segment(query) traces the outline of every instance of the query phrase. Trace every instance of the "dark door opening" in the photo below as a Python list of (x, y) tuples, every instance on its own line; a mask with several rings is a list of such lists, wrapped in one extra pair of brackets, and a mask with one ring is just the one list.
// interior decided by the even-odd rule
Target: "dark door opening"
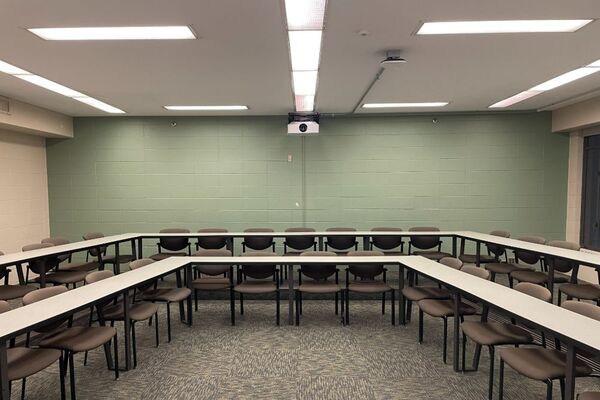
[(600, 251), (600, 134), (584, 137), (583, 172), (582, 205), (581, 224), (581, 229), (582, 247), (598, 251)]

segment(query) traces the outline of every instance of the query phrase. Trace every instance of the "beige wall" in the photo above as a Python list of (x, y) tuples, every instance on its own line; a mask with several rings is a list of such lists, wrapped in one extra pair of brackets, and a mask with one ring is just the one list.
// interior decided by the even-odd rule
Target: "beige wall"
[(552, 111), (552, 132), (572, 132), (584, 128), (600, 124), (600, 97), (596, 97)]
[(6, 253), (19, 251), (23, 245), (38, 242), (49, 234), (48, 192), (45, 138), (38, 136), (16, 132), (0, 130), (0, 250)]
[(15, 100), (9, 98), (10, 109), (9, 113), (0, 113), (0, 129), (58, 138), (73, 138), (73, 121), (72, 117), (68, 116)]

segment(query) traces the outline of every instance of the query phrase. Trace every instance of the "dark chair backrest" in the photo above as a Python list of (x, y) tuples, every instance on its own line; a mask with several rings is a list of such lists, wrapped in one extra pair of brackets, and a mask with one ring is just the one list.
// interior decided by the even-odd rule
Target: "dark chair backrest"
[[(27, 263), (30, 270), (37, 274), (45, 273), (57, 267), (59, 263), (59, 259), (55, 254), (50, 256), (42, 257), (31, 260)], [(44, 248), (53, 247), (52, 243), (36, 243), (28, 245), (22, 247), (22, 251), (25, 252)]]
[[(487, 244), (486, 246), (490, 253), (496, 257), (499, 257), (505, 254), (506, 250), (505, 247), (495, 244)], [(504, 238), (510, 238), (510, 232), (501, 230), (495, 230), (491, 232), (490, 231), (490, 235), (496, 236)]]
[[(70, 242), (70, 241), (62, 237), (50, 237), (41, 240), (41, 243), (49, 243), (55, 246), (63, 245), (71, 243)], [(57, 256), (60, 262), (62, 262), (70, 258), (71, 254), (65, 253), (67, 254), (62, 254)]]
[[(386, 250), (390, 250), (394, 249), (403, 245), (402, 236), (384, 235), (386, 236), (372, 236), (372, 242), (374, 246), (380, 249)], [(371, 229), (372, 232), (402, 232), (402, 229), (393, 227), (376, 227)]]
[[(336, 250), (346, 250), (355, 247), (356, 241), (356, 236), (345, 236), (327, 236), (326, 242), (328, 247), (330, 247)], [(333, 227), (331, 228), (327, 228), (325, 232), (354, 232), (357, 230), (355, 228), (345, 227)]]
[[(546, 256), (545, 259), (547, 263), (553, 267), (555, 271), (564, 272), (571, 272), (574, 268), (577, 269), (579, 265), (577, 262), (570, 261), (562, 258), (550, 256)], [(579, 251), (581, 247), (579, 244), (572, 242), (555, 240), (547, 243), (548, 246), (551, 246), (570, 250)]]
[[(215, 265), (203, 264), (199, 264), (194, 267), (201, 273), (210, 276), (217, 276), (230, 271), (230, 265), (214, 264)], [(205, 250), (200, 250), (195, 253), (194, 252), (194, 256), (203, 257), (231, 257), (232, 255), (231, 251), (224, 249), (203, 249)]]
[[(419, 236), (415, 235), (410, 237), (410, 242), (412, 246), (418, 249), (422, 250), (426, 250), (434, 248), (439, 246), (441, 242), (439, 236)], [(436, 227), (413, 227), (409, 229), (409, 232), (438, 232), (441, 230)]]
[[(325, 280), (335, 274), (337, 266), (334, 260), (332, 260), (332, 264), (301, 264), (300, 268), (300, 272), (304, 275), (312, 279), (317, 280)], [(308, 251), (301, 253), (300, 257), (334, 257), (338, 255), (334, 252), (324, 251)]]
[[(90, 240), (102, 238), (106, 235), (100, 232), (90, 232), (85, 234), (81, 237), (85, 240)], [(92, 248), (88, 250), (89, 254), (93, 257), (98, 257), (98, 248)], [(100, 250), (102, 254), (106, 254), (107, 246), (100, 246)]]
[[(69, 290), (64, 286), (52, 286), (50, 287), (42, 288), (32, 291), (28, 293), (22, 298), (22, 302), (24, 306), (67, 292)], [(35, 331), (44, 333), (53, 331), (62, 325), (72, 317), (68, 316), (44, 325), (35, 329)]]
[[(189, 241), (189, 237), (181, 236), (183, 237), (161, 237), (159, 241), (160, 247), (165, 249), (169, 251), (179, 251), (184, 249), (188, 247)], [(190, 229), (178, 228), (168, 228), (164, 229), (160, 229), (159, 233), (190, 233)]]
[[(275, 275), (277, 270), (276, 264), (250, 264), (246, 265), (242, 265), (242, 272), (244, 275), (254, 279), (265, 279), (271, 277)], [(273, 257), (278, 255), (273, 252), (249, 252), (243, 255), (246, 257)]]
[(440, 265), (441, 264), (454, 269), (459, 270), (463, 268), (464, 264), (460, 259), (452, 257), (445, 257), (439, 260)]
[[(538, 263), (542, 257), (539, 253), (521, 250), (515, 250), (515, 254), (517, 259), (516, 261), (520, 261), (519, 260), (532, 265)], [(518, 240), (525, 241), (530, 243), (539, 244), (545, 244), (546, 240), (540, 236), (528, 235), (530, 236), (523, 236), (518, 238)]]
[[(315, 237), (316, 236), (312, 235), (300, 236), (285, 236), (285, 245), (290, 248), (294, 250), (300, 251), (310, 249), (315, 245)], [(294, 233), (303, 232), (309, 232), (307, 233), (315, 232), (315, 229), (311, 228), (297, 227), (287, 228), (284, 232), (296, 232)]]
[[(265, 250), (273, 245), (273, 236), (268, 235), (264, 236), (244, 236), (244, 244), (246, 248), (253, 250)], [(243, 231), (246, 233), (272, 233), (275, 231), (270, 228), (249, 228)]]
[[(384, 272), (384, 268), (383, 264), (351, 264), (348, 268), (349, 272), (355, 276), (362, 279), (373, 279)], [(365, 256), (384, 256), (384, 253), (380, 251), (348, 251), (348, 256), (362, 257)]]
[[(221, 249), (226, 246), (227, 242), (227, 237), (223, 236), (206, 236), (202, 237), (197, 237), (197, 244), (199, 249)], [(227, 229), (219, 228), (206, 228), (198, 230), (198, 233), (227, 233), (228, 231)]]

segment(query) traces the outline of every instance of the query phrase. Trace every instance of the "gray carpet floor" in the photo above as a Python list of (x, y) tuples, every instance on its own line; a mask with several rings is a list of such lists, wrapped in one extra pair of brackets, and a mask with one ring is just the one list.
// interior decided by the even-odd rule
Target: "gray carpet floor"
[[(287, 326), (287, 303), (282, 304), (282, 327), (275, 326), (275, 302), (266, 300), (245, 301), (245, 316), (238, 316), (236, 327), (230, 325), (228, 301), (206, 300), (201, 302), (192, 328), (179, 323), (176, 307), (173, 311), (173, 342), (166, 343), (166, 320), (163, 305), (160, 319), (161, 345), (154, 348), (154, 328), (142, 323), (136, 330), (138, 337), (138, 368), (122, 374), (116, 382), (112, 372), (107, 370), (102, 349), (92, 352), (87, 366), (83, 366), (83, 355), (76, 355), (76, 375), (78, 400), (127, 399), (409, 399), (485, 399), (487, 395), (488, 359), (487, 352), (483, 352), (479, 372), (455, 373), (452, 368), (452, 356), (450, 348), (448, 364), (442, 363), (442, 321), (426, 317), (424, 344), (417, 344), (417, 319), (406, 326), (391, 327), (389, 313), (382, 317), (380, 301), (360, 300), (351, 303), (351, 325), (343, 327), (334, 313), (333, 301), (317, 300), (305, 301), (300, 327)], [(505, 399), (542, 399), (545, 395), (545, 385), (522, 377), (507, 368)], [(59, 398), (57, 367), (52, 367), (28, 379), (26, 394), (28, 399), (48, 399)], [(577, 379), (577, 392), (592, 389), (600, 390), (600, 378)], [(14, 382), (13, 399), (20, 397), (20, 383)], [(555, 398), (561, 398), (556, 384)], [(473, 349), (469, 346), (468, 357)]]

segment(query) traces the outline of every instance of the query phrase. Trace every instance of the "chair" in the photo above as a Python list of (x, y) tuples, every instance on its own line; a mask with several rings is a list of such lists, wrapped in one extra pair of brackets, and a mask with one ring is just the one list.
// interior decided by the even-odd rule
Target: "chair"
[[(50, 243), (54, 246), (65, 245), (70, 243), (70, 241), (62, 237), (49, 237), (44, 239), (43, 240), (42, 238), (41, 243)], [(64, 253), (66, 254), (61, 254), (57, 256), (57, 257), (61, 263), (68, 260), (70, 263), (72, 254), (70, 253)]]
[[(158, 253), (149, 257), (153, 260), (159, 261), (172, 256), (187, 256), (191, 255), (191, 247), (189, 241), (189, 237), (183, 236), (166, 237), (168, 236), (159, 238), (159, 242), (157, 243)], [(183, 234), (190, 233), (190, 229), (174, 228), (167, 228), (158, 231), (165, 234), (172, 233), (181, 233)], [(162, 249), (169, 250), (166, 252), (162, 252)], [(187, 251), (181, 251), (187, 249)]]
[[(70, 283), (75, 288), (78, 283), (83, 282), (88, 272), (84, 270), (78, 271), (75, 270), (71, 271), (51, 271), (56, 270), (59, 264), (59, 259), (55, 255), (43, 257), (28, 261), (27, 281), (29, 274), (29, 270), (39, 275), (45, 274), (45, 284), (50, 283), (54, 285), (65, 285), (68, 287)], [(23, 246), (22, 251), (25, 252), (54, 246), (50, 243), (37, 243), (34, 244)], [(32, 281), (38, 283), (43, 284), (41, 276), (38, 276)]]
[[(194, 266), (194, 272), (195, 276), (192, 285), (194, 291), (195, 309), (198, 312), (198, 291), (221, 291), (228, 290), (230, 295), (230, 308), (232, 325), (234, 322), (234, 304), (233, 281), (233, 266), (217, 264), (213, 265), (201, 264)], [(232, 257), (231, 250), (222, 249), (206, 249), (196, 252), (193, 256), (202, 257)]]
[[(541, 268), (543, 268), (543, 260), (539, 254), (533, 252), (518, 250), (514, 251), (515, 263), (489, 263), (484, 266), (491, 274), (491, 280), (495, 282), (496, 275), (501, 274), (508, 275), (509, 285), (512, 289), (513, 286), (514, 278), (511, 273), (516, 272), (518, 277), (521, 272), (532, 270), (535, 264), (540, 263)], [(545, 238), (538, 236), (523, 236), (516, 239), (535, 244), (545, 244)]]
[[(47, 349), (56, 349), (62, 351), (60, 372), (66, 376), (67, 367), (69, 368), (71, 400), (76, 398), (74, 363), (74, 354), (85, 352), (104, 346), (108, 368), (111, 369), (114, 362), (115, 379), (119, 378), (117, 332), (113, 327), (101, 326), (97, 327), (81, 326), (72, 326), (72, 315), (35, 329), (44, 335), (38, 346)], [(67, 288), (62, 285), (39, 289), (29, 293), (23, 297), (23, 305), (27, 305), (67, 292)], [(111, 358), (110, 350), (111, 342), (114, 348), (114, 361)]]
[[(452, 257), (452, 254), (440, 251), (443, 243), (439, 236), (431, 235), (433, 236), (411, 235), (409, 243), (409, 255), (413, 254), (422, 256), (432, 260), (437, 261), (445, 257)], [(411, 227), (408, 232), (440, 232), (439, 228), (435, 227)], [(412, 250), (413, 247), (420, 250), (414, 251)], [(437, 250), (430, 250), (435, 249)]]
[[(32, 291), (38, 289), (34, 286), (28, 285), (13, 285), (9, 284), (9, 278), (10, 270), (6, 267), (2, 267), (0, 270), (0, 280), (4, 279), (4, 284), (0, 286), (0, 301), (12, 300), (22, 298), (26, 294)], [(0, 256), (4, 255), (4, 253), (0, 251)]]
[[(107, 246), (100, 246), (102, 261), (103, 264), (110, 264), (114, 266), (123, 264), (127, 264), (135, 259), (136, 257), (130, 254), (119, 254), (118, 260), (116, 259), (116, 255), (106, 256)], [(96, 232), (89, 232), (82, 236), (84, 240), (88, 240), (97, 239), (105, 237), (104, 233)], [(95, 257), (99, 256), (98, 252), (98, 248), (92, 248), (88, 250), (88, 255), (85, 257), (87, 262), (89, 256)]]
[[(414, 282), (414, 272), (409, 271), (408, 275), (409, 279), (409, 286), (402, 289), (403, 299), (403, 303), (399, 306), (405, 307), (407, 320), (410, 320), (412, 311), (412, 303), (415, 302), (426, 299), (448, 299), (452, 297), (451, 292), (447, 289), (440, 286), (413, 286)], [(463, 267), (463, 262), (457, 258), (449, 257), (445, 257), (440, 260), (439, 263), (445, 266), (459, 270)]]
[[(384, 255), (395, 256), (403, 255), (404, 249), (404, 242), (401, 235), (396, 236), (394, 235), (375, 235), (371, 237), (370, 246), (370, 250), (378, 250), (383, 251)], [(393, 227), (376, 227), (371, 229), (372, 232), (403, 232), (402, 229)]]
[[(197, 251), (201, 249), (223, 249), (227, 244), (227, 237), (223, 236), (200, 236), (197, 238), (196, 249)], [(198, 230), (198, 233), (226, 233), (229, 231), (227, 229), (219, 228), (206, 228)]]
[(600, 392), (585, 392), (578, 395), (577, 400), (600, 400)]
[[(534, 340), (530, 332), (527, 330), (518, 326), (514, 323), (487, 322), (487, 318), (488, 308), (485, 306), (481, 321), (466, 321), (461, 324), (462, 334), (462, 361), (463, 371), (466, 371), (465, 364), (467, 337), (469, 338), (479, 346), (487, 346), (489, 351), (490, 363), (488, 387), (489, 385), (488, 398), (491, 400), (493, 396), (495, 353), (495, 347), (505, 345), (517, 345), (532, 344)], [(514, 289), (521, 292), (547, 302), (551, 301), (551, 294), (547, 288), (530, 283), (523, 282), (516, 285)], [(478, 353), (477, 351), (473, 363), (475, 371), (478, 367)], [(543, 343), (545, 346), (545, 339)]]
[[(342, 293), (342, 315), (344, 312), (344, 293), (342, 289), (339, 285), (339, 279), (337, 266), (333, 258), (332, 263), (314, 264), (301, 264), (299, 272), (299, 283), (295, 293), (296, 317), (296, 325), (300, 325), (300, 315), (302, 311), (302, 296), (304, 293), (321, 294), (335, 293), (335, 314), (338, 315), (338, 305), (339, 293)], [(337, 256), (335, 252), (323, 251), (308, 251), (301, 253), (300, 257), (333, 257)], [(328, 279), (335, 275), (334, 282)], [(309, 280), (302, 280), (303, 276), (309, 278)]]
[[(444, 323), (443, 348), (443, 362), (446, 363), (447, 359), (447, 342), (448, 318), (453, 317), (457, 317), (463, 320), (465, 316), (477, 314), (477, 309), (470, 305), (461, 301), (458, 305), (458, 316), (455, 315), (453, 299), (425, 299), (418, 301), (419, 313), (419, 343), (423, 343), (423, 315), (426, 314), (433, 317), (441, 318)], [(489, 272), (484, 269), (472, 266), (462, 266), (461, 271), (478, 277), (486, 280), (489, 279)]]
[[(326, 237), (325, 246), (326, 252), (330, 247), (337, 255), (344, 255), (353, 249), (355, 252), (358, 248), (358, 243), (355, 236), (347, 235), (331, 235)], [(327, 228), (326, 232), (354, 232), (357, 230), (354, 228), (342, 227), (334, 227), (332, 228)]]
[[(243, 248), (243, 252), (245, 253), (247, 248), (253, 251), (262, 251), (272, 247), (272, 251), (275, 252), (275, 245), (274, 240), (272, 235), (266, 235), (264, 236), (244, 236), (242, 244)], [(274, 233), (274, 230), (270, 228), (250, 228), (244, 230), (244, 233)]]
[[(499, 245), (493, 244), (486, 244), (487, 254), (480, 254), (479, 262), (484, 264), (491, 263), (498, 263), (501, 256), (507, 257), (505, 247)], [(464, 251), (465, 242), (464, 239), (461, 242), (461, 247), (460, 252), (459, 259), (465, 263), (477, 264), (477, 254), (465, 254)], [(506, 238), (510, 238), (510, 233), (506, 231), (500, 230), (495, 230), (491, 232), (490, 231), (490, 235)]]
[[(171, 316), (170, 307), (171, 303), (179, 303), (182, 310), (183, 306), (183, 302), (191, 295), (191, 289), (182, 287), (170, 288), (161, 288), (157, 287), (158, 283), (158, 279), (153, 282), (150, 282), (135, 289), (141, 292), (141, 299), (152, 303), (157, 302), (161, 302), (166, 303), (168, 335), (168, 342), (171, 342)], [(135, 260), (129, 263), (130, 270), (133, 270), (144, 267), (153, 263), (155, 260), (148, 258), (142, 258), (144, 259)]]
[[(563, 269), (571, 267), (572, 269), (572, 283), (565, 283), (559, 286), (558, 297), (558, 305), (560, 305), (562, 300), (562, 294), (567, 295), (567, 300), (574, 299), (595, 301), (598, 306), (600, 306), (600, 285), (597, 285), (585, 283), (576, 283), (578, 273), (579, 265), (575, 263), (569, 263), (565, 260), (555, 260), (552, 258), (548, 257), (548, 263), (555, 262), (554, 269), (560, 272), (567, 272)], [(556, 241), (549, 244), (552, 245), (556, 245), (559, 247), (570, 249), (576, 251), (580, 251), (580, 246), (575, 243)]]
[[(564, 274), (578, 268), (578, 265), (570, 261), (556, 257), (546, 256), (543, 260), (544, 270), (546, 265), (551, 265), (554, 270), (554, 283), (564, 283), (568, 282), (570, 278)], [(541, 285), (547, 285), (549, 281), (549, 276), (547, 272), (543, 271), (523, 270), (511, 272), (510, 277), (520, 282), (528, 282)], [(574, 250), (575, 249), (579, 250), (579, 245), (570, 242), (560, 241), (552, 241), (546, 244), (550, 246)]]
[[(346, 305), (345, 324), (349, 324), (349, 297), (350, 292), (360, 293), (365, 294), (378, 293), (382, 294), (382, 314), (385, 314), (385, 303), (386, 293), (391, 292), (391, 319), (392, 325), (395, 325), (395, 291), (385, 280), (385, 269), (382, 264), (350, 264), (346, 270), (346, 291), (345, 295)], [(348, 257), (383, 256), (382, 251), (352, 251), (348, 252)], [(377, 280), (376, 278), (383, 274), (383, 280)], [(350, 278), (350, 274), (355, 277), (351, 282)]]
[[(59, 265), (57, 267), (57, 271), (84, 271), (89, 272), (98, 269), (100, 266), (98, 262), (72, 262), (72, 253), (68, 253), (64, 254), (59, 254), (57, 257), (59, 261)], [(65, 245), (70, 243), (70, 241), (62, 237), (50, 237), (48, 238), (42, 239), (41, 243), (49, 243), (54, 246)], [(65, 261), (69, 261), (66, 264)]]
[[(286, 236), (284, 243), (284, 254), (291, 256), (297, 256), (304, 252), (311, 250), (316, 250), (316, 243), (314, 235), (307, 234), (306, 236)], [(294, 228), (287, 228), (284, 232), (295, 232), (293, 233), (303, 232), (312, 233), (316, 230), (312, 228), (296, 227)]]
[[(137, 352), (135, 326), (136, 322), (148, 320), (153, 317), (155, 318), (155, 336), (156, 348), (159, 344), (158, 305), (147, 302), (135, 302), (129, 305), (129, 316), (131, 323), (133, 358), (134, 367), (137, 367)], [(111, 327), (116, 322), (125, 320), (124, 307), (123, 301), (115, 302), (110, 301), (96, 305), (96, 309), (99, 322), (107, 321), (111, 322)], [(110, 278), (114, 275), (112, 271), (106, 270), (89, 273), (86, 277), (86, 284), (92, 284), (104, 279)]]
[[(567, 355), (559, 350), (561, 348), (559, 340), (555, 338), (556, 342), (556, 349), (536, 348), (508, 348), (500, 350), (499, 399), (503, 399), (504, 373), (504, 363), (508, 364), (511, 368), (520, 374), (532, 379), (544, 382), (546, 383), (546, 399), (551, 400), (552, 396), (553, 380), (559, 380), (561, 385), (561, 392), (564, 392), (564, 383), (566, 376), (567, 362), (566, 364)], [(561, 307), (586, 316), (595, 320), (600, 321), (600, 307), (593, 304), (574, 301), (565, 301)], [(575, 377), (582, 377), (592, 375), (593, 370), (588, 364), (576, 357), (575, 362)]]
[[(243, 304), (243, 294), (258, 294), (275, 293), (276, 299), (276, 324), (280, 326), (280, 295), (278, 271), (277, 266), (273, 264), (265, 263), (267, 264), (250, 264), (241, 266), (241, 274), (238, 274), (238, 283), (234, 286), (233, 291), (239, 293), (240, 299), (240, 312), (243, 316), (244, 311)], [(259, 251), (255, 252), (250, 252), (244, 255), (250, 257), (268, 257), (277, 256), (277, 253), (262, 252)], [(232, 325), (235, 325), (235, 313), (232, 313)], [(232, 301), (232, 307), (235, 307), (235, 303)]]

